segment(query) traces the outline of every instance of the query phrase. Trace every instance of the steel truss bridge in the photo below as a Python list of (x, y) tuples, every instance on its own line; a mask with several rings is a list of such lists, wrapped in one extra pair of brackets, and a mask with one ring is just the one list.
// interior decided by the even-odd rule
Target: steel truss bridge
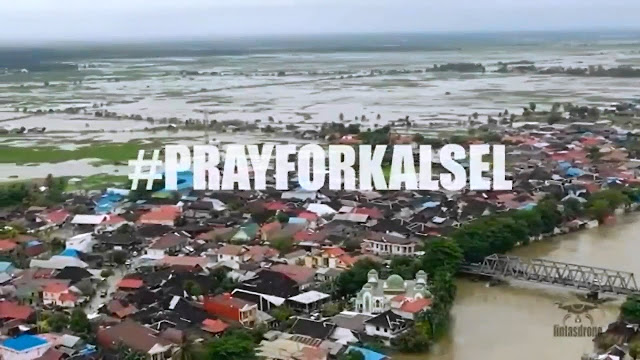
[(621, 295), (640, 295), (633, 273), (602, 268), (553, 261), (542, 259), (529, 259), (513, 256), (493, 254), (484, 258), (483, 263), (469, 264), (462, 265), (460, 272), (467, 274), (490, 277), (499, 280), (506, 280), (510, 278), (516, 280), (559, 286), (600, 293), (609, 293)]

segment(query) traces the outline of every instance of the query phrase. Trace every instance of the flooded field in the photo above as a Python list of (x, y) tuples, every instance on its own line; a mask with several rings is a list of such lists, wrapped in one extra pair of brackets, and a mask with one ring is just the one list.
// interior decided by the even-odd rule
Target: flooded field
[[(636, 43), (626, 41), (552, 42), (493, 46), (404, 51), (336, 52), (307, 53), (287, 51), (238, 55), (120, 58), (116, 56), (72, 59), (80, 68), (76, 71), (61, 71), (0, 74), (0, 145), (7, 149), (11, 147), (53, 146), (73, 150), (91, 143), (124, 143), (136, 141), (203, 143), (207, 138), (222, 142), (263, 139), (277, 141), (292, 141), (292, 131), (283, 129), (289, 123), (301, 130), (316, 129), (323, 123), (338, 121), (360, 124), (362, 129), (373, 129), (408, 115), (413, 124), (412, 129), (426, 136), (438, 136), (444, 133), (466, 132), (469, 116), (478, 112), (480, 122), (506, 109), (513, 113), (522, 113), (522, 107), (534, 101), (542, 111), (555, 102), (569, 102), (597, 106), (607, 106), (613, 102), (640, 99), (637, 78), (588, 77), (523, 73), (497, 73), (500, 63), (515, 63), (526, 60), (538, 67), (601, 65), (608, 68), (621, 65), (640, 66), (640, 54)], [(268, 123), (281, 128), (277, 135), (262, 133), (258, 130), (244, 134), (226, 133), (219, 134), (193, 130), (167, 131), (167, 124), (206, 120), (211, 121), (241, 121), (261, 127)], [(464, 62), (482, 63), (487, 70), (483, 73), (437, 72), (425, 71), (436, 65)], [(29, 171), (17, 167), (9, 172), (22, 178), (47, 175), (30, 167)], [(45, 133), (1, 134), (20, 128), (46, 128)], [(105, 118), (94, 116), (97, 111), (107, 111), (116, 115)], [(69, 108), (82, 108), (75, 114), (55, 112)]]

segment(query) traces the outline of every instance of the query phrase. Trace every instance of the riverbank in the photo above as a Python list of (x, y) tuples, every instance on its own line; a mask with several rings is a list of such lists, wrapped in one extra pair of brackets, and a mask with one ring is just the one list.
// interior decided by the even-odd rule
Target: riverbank
[[(452, 324), (450, 333), (427, 354), (396, 354), (393, 359), (408, 360), (420, 359), (435, 360), (503, 359), (517, 358), (524, 360), (538, 360), (542, 358), (579, 358), (581, 354), (594, 350), (590, 337), (553, 337), (553, 326), (562, 323), (566, 311), (559, 309), (557, 303), (577, 301), (576, 293), (569, 290), (536, 284), (513, 282), (507, 286), (487, 287), (485, 283), (457, 279), (458, 293), (452, 311)], [(636, 241), (640, 226), (640, 214), (636, 212), (617, 217), (617, 225), (603, 225), (596, 228), (552, 237), (513, 249), (509, 254), (530, 258), (538, 258), (617, 269), (640, 274), (640, 264), (636, 256), (640, 251), (640, 242)], [(595, 324), (605, 327), (617, 318), (620, 303), (625, 299), (606, 303), (591, 311)]]

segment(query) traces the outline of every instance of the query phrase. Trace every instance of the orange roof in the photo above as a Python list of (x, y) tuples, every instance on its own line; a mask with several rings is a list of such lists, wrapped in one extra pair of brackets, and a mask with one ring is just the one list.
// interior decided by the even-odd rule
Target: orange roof
[(44, 292), (55, 293), (60, 293), (67, 292), (68, 290), (68, 285), (58, 282), (51, 282), (47, 284), (46, 284), (43, 289)]
[(345, 254), (346, 253), (342, 248), (338, 247), (328, 247), (323, 249), (324, 253), (333, 257), (338, 257)]
[(202, 329), (204, 330), (215, 334), (223, 332), (230, 326), (224, 322), (220, 320), (205, 319), (202, 323)]
[(176, 206), (170, 205), (163, 205), (165, 206), (160, 206), (151, 210), (151, 211), (144, 214), (139, 218), (139, 222), (160, 221), (167, 221), (174, 220), (178, 217), (180, 213), (180, 209)]
[(67, 301), (71, 301), (75, 303), (77, 300), (78, 299), (77, 296), (71, 293), (62, 293), (64, 294), (60, 295), (60, 301), (64, 301), (63, 302)]
[(351, 266), (357, 262), (357, 259), (348, 254), (344, 254), (340, 256), (339, 255), (339, 260), (343, 263), (348, 266)]
[(137, 289), (142, 287), (144, 283), (143, 280), (139, 279), (129, 278), (125, 278), (120, 281), (117, 286), (119, 288), (133, 289)]
[(400, 308), (400, 310), (401, 310), (405, 312), (412, 313), (416, 313), (418, 312), (426, 309), (431, 305), (432, 301), (431, 299), (421, 298), (415, 300), (404, 302)]

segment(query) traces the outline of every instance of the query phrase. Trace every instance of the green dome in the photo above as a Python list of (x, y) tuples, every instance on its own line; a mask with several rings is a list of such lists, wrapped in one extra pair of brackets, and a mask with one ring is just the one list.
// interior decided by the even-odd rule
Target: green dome
[(386, 283), (387, 289), (394, 290), (404, 290), (404, 279), (400, 276), (396, 274), (394, 274), (389, 277), (386, 281)]

